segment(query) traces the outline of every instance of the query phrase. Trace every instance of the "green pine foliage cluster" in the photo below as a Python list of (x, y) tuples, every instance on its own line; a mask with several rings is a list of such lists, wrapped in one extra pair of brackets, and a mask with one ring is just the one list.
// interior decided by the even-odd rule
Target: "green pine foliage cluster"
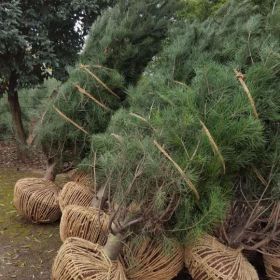
[[(158, 53), (162, 41), (166, 38), (168, 27), (172, 20), (173, 15), (178, 7), (178, 1), (156, 1), (146, 0), (140, 2), (136, 1), (122, 1), (114, 7), (106, 11), (95, 21), (90, 32), (85, 48), (80, 56), (79, 62), (69, 73), (69, 78), (60, 88), (57, 94), (49, 104), (48, 112), (44, 119), (44, 126), (38, 132), (38, 141), (48, 148), (49, 156), (55, 156), (59, 157), (67, 151), (79, 158), (83, 158), (89, 150), (90, 135), (105, 131), (113, 112), (119, 108), (127, 105), (126, 98), (126, 86), (135, 85), (148, 63)], [(64, 118), (66, 117), (75, 122), (76, 126)], [(95, 100), (85, 95), (85, 92), (94, 98)], [(57, 109), (65, 116), (58, 114)]]
[[(105, 185), (110, 191), (110, 198), (124, 209), (134, 203), (139, 206), (139, 210), (134, 216), (143, 218), (144, 223), (139, 230), (143, 233), (150, 232), (176, 236), (184, 241), (204, 231), (208, 231), (223, 218), (230, 201), (235, 199), (237, 182), (244, 182), (245, 195), (255, 198), (264, 189), (253, 170), (258, 170), (263, 177), (270, 181), (270, 190), (275, 192), (279, 186), (279, 113), (280, 36), (279, 31), (280, 7), (271, 1), (266, 1), (266, 10), (251, 1), (236, 1), (232, 0), (219, 11), (214, 18), (210, 18), (201, 23), (179, 23), (171, 31), (164, 50), (150, 63), (138, 85), (128, 89), (128, 98), (129, 108), (119, 109), (114, 115), (105, 133), (93, 135), (90, 155), (81, 165), (92, 165), (92, 158), (96, 156), (96, 173), (98, 186)], [(245, 74), (245, 82), (250, 90), (254, 104), (249, 99), (235, 74), (235, 69)], [(254, 105), (258, 114), (254, 115)]]
[(184, 3), (184, 9), (182, 9), (179, 13), (180, 17), (185, 18), (191, 20), (198, 20), (202, 21), (209, 17), (209, 15), (215, 14), (215, 13), (223, 4), (227, 2), (227, 0), (185, 0)]

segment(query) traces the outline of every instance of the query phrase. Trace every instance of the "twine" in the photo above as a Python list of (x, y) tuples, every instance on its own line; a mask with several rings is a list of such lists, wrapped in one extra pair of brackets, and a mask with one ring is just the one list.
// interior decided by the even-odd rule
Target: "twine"
[(279, 242), (273, 241), (274, 242), (270, 242), (268, 248), (266, 248), (267, 250), (267, 254), (263, 254), (263, 258), (267, 276), (268, 276), (268, 279), (279, 280), (280, 280), (280, 246)]
[(227, 247), (221, 243), (215, 238), (207, 235), (198, 240), (195, 244), (196, 245), (186, 248), (185, 255), (185, 262), (188, 269), (190, 273), (194, 280), (221, 280), (225, 279), (238, 280), (259, 280), (257, 273), (254, 268), (246, 259), (242, 254), (241, 250), (237, 250)]
[(106, 243), (108, 234), (109, 216), (102, 211), (91, 207), (86, 208), (81, 206), (69, 205), (63, 211), (60, 226), (60, 236), (62, 241), (69, 237), (79, 237), (86, 240), (103, 245)]
[(129, 242), (124, 248), (123, 253), (123, 261), (127, 278), (131, 280), (169, 280), (177, 276), (183, 267), (183, 249), (175, 242), (173, 242), (169, 250), (164, 250), (163, 243), (152, 240), (148, 238), (137, 244), (133, 242)]
[(75, 169), (71, 171), (69, 175), (70, 175), (70, 180), (81, 184), (90, 188), (93, 188), (94, 184), (94, 180), (92, 179), (90, 175), (80, 170), (76, 169)]
[(80, 182), (86, 182), (81, 179), (80, 178), (79, 182), (79, 183), (71, 181), (65, 184), (59, 195), (59, 205), (62, 211), (67, 205), (70, 205), (90, 206), (94, 197), (94, 194), (93, 189), (89, 188), (88, 186), (81, 183)]
[(57, 186), (53, 183), (47, 180), (39, 178), (26, 178), (18, 180), (15, 186), (14, 191), (14, 197), (13, 201), (16, 208), (19, 214), (20, 214), (29, 220), (36, 223), (48, 223), (56, 221), (60, 218), (61, 212), (58, 203), (58, 196), (59, 190)]
[(103, 251), (102, 246), (90, 242), (79, 238), (68, 238), (65, 242), (61, 247), (55, 259), (52, 269), (52, 280), (76, 280), (80, 279), (85, 280), (127, 280), (125, 275), (124, 270), (120, 261), (111, 261), (106, 255)]

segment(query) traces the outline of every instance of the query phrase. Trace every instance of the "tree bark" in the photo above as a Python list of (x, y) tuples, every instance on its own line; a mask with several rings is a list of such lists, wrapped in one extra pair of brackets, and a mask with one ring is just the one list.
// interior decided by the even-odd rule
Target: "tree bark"
[(17, 88), (17, 77), (16, 73), (13, 72), (10, 77), (8, 92), (8, 99), (9, 107), (12, 117), (13, 128), (15, 135), (16, 138), (19, 144), (18, 146), (19, 146), (21, 152), (24, 152), (24, 149), (26, 137), (23, 125), (22, 118), (21, 108), (19, 102)]
[(117, 260), (119, 256), (123, 245), (123, 241), (122, 240), (123, 236), (119, 233), (115, 234), (110, 233), (108, 237), (108, 239), (103, 249), (105, 254), (107, 255), (109, 259), (113, 261)]
[(49, 159), (48, 162), (47, 168), (44, 176), (44, 180), (45, 178), (46, 180), (54, 182), (57, 174), (57, 170), (56, 166), (57, 164), (54, 159)]
[(105, 186), (104, 186), (100, 188), (96, 194), (92, 201), (91, 206), (95, 208), (100, 209), (102, 210), (104, 206), (104, 204), (108, 198), (108, 193)]

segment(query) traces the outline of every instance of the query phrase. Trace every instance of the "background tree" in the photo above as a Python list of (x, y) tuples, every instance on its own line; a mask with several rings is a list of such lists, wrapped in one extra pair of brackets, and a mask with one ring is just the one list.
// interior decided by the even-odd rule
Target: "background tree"
[(200, 20), (204, 20), (210, 16), (218, 10), (222, 5), (228, 1), (229, 0), (184, 0), (185, 4), (184, 9), (179, 13), (182, 18), (192, 19), (191, 20), (197, 19)]
[(7, 92), (9, 105), (12, 116), (14, 131), (17, 140), (24, 145), (26, 137), (22, 121), (20, 105), (18, 99), (18, 89), (25, 87), (30, 87), (42, 82), (45, 77), (53, 76), (59, 79), (64, 79), (67, 75), (65, 67), (75, 61), (83, 45), (85, 37), (92, 23), (105, 7), (106, 8), (115, 2), (114, 0), (102, 1), (97, 0), (91, 1), (58, 1), (45, 3), (47, 1), (20, 1), (14, 0), (10, 1), (2, 1), (0, 7), (0, 97)]

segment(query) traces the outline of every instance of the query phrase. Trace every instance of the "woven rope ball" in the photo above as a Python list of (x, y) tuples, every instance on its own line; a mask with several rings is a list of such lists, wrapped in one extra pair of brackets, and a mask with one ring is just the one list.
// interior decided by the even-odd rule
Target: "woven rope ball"
[(72, 181), (70, 181), (64, 185), (60, 193), (59, 198), (59, 205), (62, 211), (68, 205), (90, 206), (94, 197), (94, 193), (92, 188), (91, 188), (86, 185)]
[(14, 191), (14, 197), (13, 201), (16, 208), (19, 214), (20, 214), (29, 220), (36, 223), (50, 223), (60, 219), (61, 213), (59, 206), (58, 201), (59, 188), (53, 183), (47, 180), (40, 178), (27, 178), (18, 180), (15, 186)]
[(94, 186), (94, 181), (91, 176), (83, 171), (77, 169), (73, 169), (69, 174), (70, 181), (73, 181), (82, 185), (86, 186), (90, 188), (93, 186)]
[(79, 238), (68, 238), (61, 247), (54, 261), (52, 269), (52, 280), (115, 280), (127, 280), (122, 264), (118, 261), (112, 261), (104, 254), (102, 246)]
[(263, 254), (263, 258), (266, 272), (268, 279), (276, 280), (280, 280), (280, 243), (278, 242), (270, 242), (269, 247), (268, 249), (267, 247), (267, 254)]
[(175, 242), (170, 243), (170, 247), (164, 248), (163, 243), (146, 238), (138, 242), (129, 242), (124, 246), (123, 251), (123, 261), (127, 278), (131, 280), (169, 280), (173, 278), (182, 270), (183, 266), (183, 248)]
[(73, 205), (68, 205), (63, 211), (60, 226), (60, 236), (62, 241), (69, 237), (79, 237), (89, 241), (103, 245), (106, 243), (108, 234), (109, 216), (101, 210), (96, 209), (92, 207), (85, 207)]
[(242, 254), (240, 250), (236, 250), (225, 246), (216, 239), (216, 238), (206, 235), (198, 240), (193, 246), (186, 248), (185, 253), (185, 262), (188, 269), (190, 273), (194, 280), (221, 280), (225, 279), (238, 280), (259, 280), (257, 273), (253, 267), (246, 259)]

